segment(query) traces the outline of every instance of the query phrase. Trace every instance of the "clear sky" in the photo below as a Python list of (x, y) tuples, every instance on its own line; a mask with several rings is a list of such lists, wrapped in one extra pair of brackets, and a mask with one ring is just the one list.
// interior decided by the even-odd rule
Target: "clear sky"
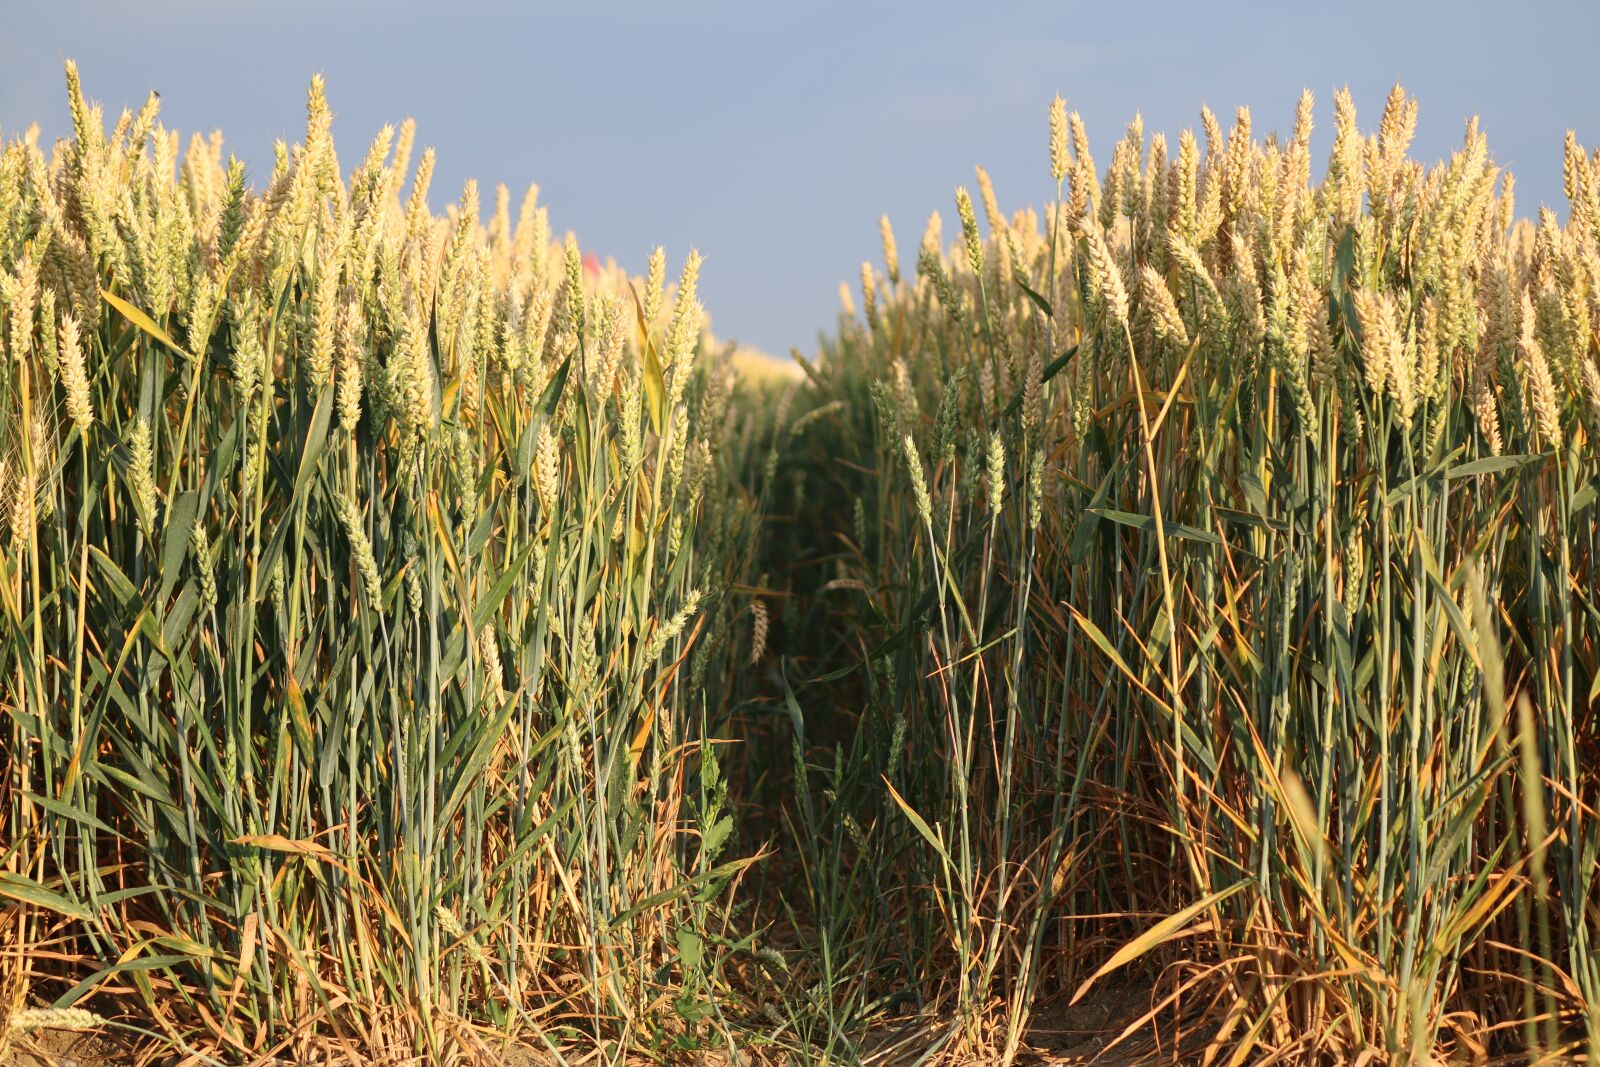
[(1318, 94), (1318, 152), (1328, 144), (1332, 90), (1348, 84), (1368, 129), (1396, 79), (1421, 98), (1416, 153), (1431, 161), (1457, 145), (1465, 118), (1479, 113), (1497, 158), (1516, 172), (1520, 214), (1561, 203), (1561, 137), (1571, 127), (1591, 149), (1600, 143), (1600, 1), (1234, 0), (1016, 4), (715, 2), (539, 4), (346, 0), (20, 0), (9, 5), (0, 39), (0, 134), (10, 138), (37, 121), (47, 140), (68, 130), (60, 60), (77, 58), (89, 93), (113, 115), (157, 88), (169, 128), (223, 132), (258, 178), (270, 167), (273, 139), (299, 137), (307, 78), (317, 70), (327, 78), (342, 162), (353, 167), (381, 123), (415, 117), (420, 142), (438, 148), (433, 208), (455, 198), (468, 177), (521, 190), (538, 181), (557, 232), (574, 229), (586, 248), (641, 272), (651, 246), (664, 243), (675, 264), (694, 245), (707, 257), (700, 288), (717, 333), (781, 354), (796, 345), (809, 352), (837, 311), (837, 285), (877, 252), (877, 217), (888, 212), (908, 246), (933, 208), (953, 219), (952, 191), (984, 163), (1007, 211), (1053, 196), (1047, 156), (1047, 105), (1058, 91), (1084, 116), (1100, 165), (1136, 109), (1150, 131), (1196, 126), (1202, 102), (1229, 122), (1236, 104), (1250, 104), (1258, 131), (1287, 128), (1302, 87)]

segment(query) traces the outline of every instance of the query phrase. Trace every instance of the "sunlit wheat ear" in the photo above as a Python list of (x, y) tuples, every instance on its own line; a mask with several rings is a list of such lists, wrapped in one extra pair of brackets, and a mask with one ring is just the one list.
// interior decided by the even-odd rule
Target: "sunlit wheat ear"
[(653, 330), (660, 315), (665, 280), (666, 258), (665, 248), (659, 246), (652, 250), (648, 263), (642, 312), (645, 330)]
[(770, 622), (770, 616), (764, 600), (757, 598), (751, 601), (750, 610), (752, 617), (751, 647), (748, 662), (752, 666), (760, 662), (766, 651)]
[(345, 306), (341, 315), (337, 337), (338, 367), (336, 398), (341, 428), (347, 433), (354, 433), (361, 417), (361, 407), (364, 384), (365, 338), (366, 328), (358, 302), (352, 298)]
[(935, 449), (938, 456), (946, 462), (954, 456), (960, 428), (963, 383), (968, 372), (966, 367), (962, 367), (945, 382), (935, 421)]
[(999, 432), (995, 431), (990, 434), (987, 447), (985, 477), (988, 489), (989, 508), (991, 516), (997, 518), (1001, 513), (1003, 503), (1005, 483), (1004, 466), (1005, 457), (1003, 440)]
[[(56, 306), (56, 289), (46, 287), (41, 289), (38, 302), (37, 315), (39, 324), (37, 345), (39, 357), (48, 380), (60, 377), (60, 357), (58, 324), (59, 318)], [(0, 187), (0, 198), (9, 195)]]
[[(1309, 145), (1314, 126), (1315, 104), (1315, 94), (1307, 88), (1302, 90), (1297, 102), (1292, 134), (1292, 143), (1299, 147), (1303, 148)], [(1307, 180), (1302, 176), (1301, 181)]]
[(932, 507), (921, 459), (911, 436), (906, 434), (902, 440), (902, 449), (911, 481), (918, 513), (925, 522), (932, 523)]
[(887, 277), (892, 285), (898, 285), (900, 281), (900, 266), (895, 237), (888, 215), (883, 215), (880, 219), (880, 235)]
[(1101, 228), (1109, 231), (1114, 227), (1125, 206), (1124, 200), (1129, 173), (1133, 166), (1131, 142), (1125, 139), (1117, 142), (1113, 149), (1112, 159), (1107, 168), (1096, 217)]
[(1588, 216), (1590, 185), (1593, 179), (1589, 158), (1577, 141), (1576, 130), (1568, 129), (1565, 134), (1563, 144), (1563, 191), (1573, 213), (1573, 222), (1580, 227), (1588, 225)]
[[(565, 309), (569, 324), (568, 332), (575, 340), (585, 334), (587, 305), (583, 282), (584, 270), (582, 253), (576, 236), (569, 231), (563, 244), (562, 258), (567, 298)], [(563, 343), (563, 348), (570, 348), (570, 343)]]
[(75, 317), (70, 317), (62, 321), (59, 334), (60, 363), (68, 413), (70, 418), (81, 434), (86, 435), (95, 420), (78, 323)]
[(458, 917), (443, 903), (436, 906), (434, 913), (441, 929), (461, 946), (475, 963), (486, 966), (489, 962), (489, 957), (477, 940), (462, 925)]
[(1236, 108), (1234, 124), (1228, 133), (1224, 163), (1224, 184), (1226, 199), (1225, 205), (1230, 215), (1238, 215), (1246, 205), (1250, 187), (1249, 173), (1255, 146), (1253, 139), (1253, 116), (1248, 106), (1241, 105)]
[(1430, 296), (1424, 298), (1421, 308), (1421, 319), (1416, 338), (1416, 376), (1421, 400), (1436, 401), (1442, 390), (1442, 382), (1439, 347), (1439, 314), (1437, 302)]
[(340, 308), (338, 288), (333, 278), (325, 277), (319, 281), (314, 295), (311, 346), (307, 359), (308, 378), (314, 390), (318, 390), (333, 382), (336, 333), (339, 324)]
[(1021, 413), (1022, 427), (1033, 431), (1043, 424), (1043, 341), (1036, 339), (1030, 348), (1025, 374)]
[(1089, 218), (1083, 218), (1078, 221), (1078, 232), (1085, 243), (1091, 282), (1103, 306), (1118, 326), (1128, 325), (1128, 298), (1120, 267), (1111, 253), (1102, 228)]
[(702, 261), (698, 250), (691, 250), (681, 273), (666, 337), (666, 367), (670, 370), (669, 389), (669, 408), (677, 405), (687, 384), (687, 379), (701, 326), (702, 310), (697, 297), (697, 284)]
[(1124, 147), (1121, 157), (1122, 173), (1118, 180), (1120, 203), (1116, 206), (1122, 215), (1133, 220), (1146, 209), (1146, 190), (1142, 175), (1145, 143), (1143, 116), (1137, 112), (1129, 123), (1123, 142)]
[(7, 282), (5, 294), (9, 307), (7, 311), (9, 322), (9, 348), (12, 359), (19, 361), (25, 360), (32, 351), (34, 305), (38, 299), (38, 270), (31, 256), (23, 255), (14, 267), (14, 272)]
[(560, 456), (558, 439), (548, 426), (542, 426), (538, 433), (535, 449), (535, 464), (534, 483), (542, 512), (547, 516), (552, 514), (556, 505), (560, 475)]
[(1490, 378), (1485, 374), (1478, 377), (1474, 393), (1473, 411), (1480, 433), (1489, 447), (1491, 455), (1500, 456), (1503, 451), (1503, 442), (1497, 401)]
[(1560, 449), (1562, 442), (1559, 402), (1551, 369), (1543, 347), (1534, 335), (1534, 312), (1531, 296), (1524, 290), (1522, 301), (1522, 328), (1518, 343), (1519, 353), (1526, 364), (1532, 405), (1541, 446), (1546, 449)]
[(601, 299), (601, 310), (599, 326), (597, 331), (598, 343), (593, 388), (597, 395), (604, 397), (612, 392), (624, 354), (627, 323), (620, 298), (608, 294)]
[(918, 265), (919, 275), (927, 279), (932, 287), (941, 306), (958, 324), (966, 320), (966, 308), (963, 295), (956, 287), (937, 253), (924, 249), (920, 255)]
[(1083, 122), (1078, 112), (1072, 111), (1068, 117), (1074, 164), (1073, 168), (1072, 215), (1076, 217), (1086, 213), (1091, 202), (1098, 202), (1100, 198), (1100, 189), (1095, 162), (1090, 152), (1088, 136)]
[(374, 611), (382, 607), (382, 581), (377, 562), (358, 507), (346, 497), (340, 496), (335, 500), (335, 512), (349, 542), (356, 569), (368, 607)]
[(137, 504), (141, 521), (147, 524), (147, 530), (153, 529), (157, 504), (157, 491), (154, 474), (154, 455), (150, 424), (142, 417), (135, 417), (127, 441), (129, 453), (128, 477), (130, 489)]
[(189, 533), (189, 541), (196, 567), (199, 573), (201, 585), (201, 604), (208, 609), (214, 608), (218, 601), (218, 593), (215, 575), (215, 561), (204, 521), (197, 518), (191, 526)]
[(1071, 160), (1069, 143), (1070, 135), (1065, 101), (1059, 95), (1054, 98), (1049, 110), (1049, 127), (1050, 133), (1049, 146), (1051, 173), (1058, 185), (1065, 179), (1071, 167)]
[(877, 289), (874, 271), (870, 262), (864, 261), (861, 266), (861, 288), (863, 299), (863, 312), (865, 320), (869, 327), (875, 327), (877, 320)]
[(982, 276), (984, 259), (983, 244), (979, 232), (973, 203), (969, 194), (964, 186), (956, 190), (956, 204), (962, 228), (968, 266), (974, 275)]
[(36, 517), (36, 498), (37, 484), (35, 478), (29, 472), (13, 472), (5, 494), (9, 497), (6, 519), (11, 544), (14, 548), (25, 542), (34, 526)]
[(999, 207), (988, 171), (981, 165), (975, 168), (980, 194), (980, 199), (985, 211), (985, 220), (992, 233), (997, 233), (1006, 228), (1006, 220)]
[(1187, 347), (1189, 339), (1181, 314), (1164, 279), (1152, 268), (1147, 265), (1141, 268), (1140, 281), (1140, 295), (1150, 302), (1153, 323), (1159, 336), (1178, 347)]
[(1355, 309), (1362, 333), (1360, 355), (1367, 388), (1376, 396), (1383, 395), (1394, 371), (1401, 342), (1395, 309), (1385, 293), (1362, 290), (1353, 295)]
[(9, 1026), (20, 1034), (28, 1034), (48, 1030), (83, 1030), (97, 1028), (106, 1025), (106, 1019), (86, 1009), (74, 1008), (36, 1008), (19, 1010), (9, 1018)]
[(1348, 89), (1341, 89), (1335, 93), (1335, 129), (1333, 145), (1329, 157), (1327, 179), (1323, 188), (1335, 220), (1351, 221), (1359, 212), (1361, 200), (1365, 187), (1365, 177), (1361, 148), (1361, 138), (1356, 125), (1356, 110)]
[(937, 209), (930, 212), (925, 225), (923, 234), (919, 247), (919, 257), (924, 254), (931, 254), (937, 257), (942, 255), (942, 219)]
[(1030, 529), (1037, 530), (1042, 520), (1045, 500), (1045, 467), (1046, 461), (1043, 449), (1035, 449), (1029, 458), (1028, 477), (1028, 520)]
[(698, 613), (702, 596), (700, 590), (696, 589), (689, 593), (682, 608), (656, 630), (645, 652), (644, 661), (649, 664), (660, 658), (667, 646), (681, 634), (689, 621)]

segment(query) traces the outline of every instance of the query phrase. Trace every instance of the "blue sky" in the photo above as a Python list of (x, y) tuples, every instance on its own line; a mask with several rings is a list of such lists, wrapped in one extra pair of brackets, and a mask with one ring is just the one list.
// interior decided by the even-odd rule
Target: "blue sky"
[(951, 192), (984, 163), (1008, 211), (1053, 195), (1047, 160), (1046, 106), (1058, 91), (1084, 116), (1101, 165), (1131, 114), (1141, 110), (1149, 130), (1195, 126), (1202, 102), (1229, 121), (1235, 104), (1251, 105), (1257, 130), (1286, 129), (1303, 86), (1318, 94), (1318, 151), (1327, 146), (1333, 89), (1350, 86), (1366, 128), (1375, 123), (1388, 88), (1398, 79), (1421, 99), (1416, 153), (1432, 161), (1458, 144), (1464, 119), (1479, 113), (1497, 158), (1517, 173), (1519, 213), (1561, 203), (1561, 139), (1569, 127), (1592, 149), (1600, 140), (1600, 2), (1301, 2), (940, 4), (720, 2), (536, 4), (343, 0), (148, 0), (142, 3), (42, 0), (15, 5), (0, 41), (0, 133), (10, 138), (37, 121), (48, 140), (68, 128), (60, 60), (78, 59), (88, 91), (112, 113), (159, 89), (166, 124), (187, 131), (223, 128), (230, 148), (260, 173), (270, 167), (272, 140), (298, 136), (309, 74), (326, 75), (343, 162), (353, 167), (379, 125), (411, 116), (439, 156), (432, 200), (436, 211), (471, 177), (521, 190), (536, 180), (558, 231), (574, 229), (585, 247), (639, 271), (656, 243), (677, 262), (694, 245), (707, 257), (700, 288), (717, 332), (781, 354), (794, 345), (810, 351), (837, 311), (837, 286), (877, 253), (877, 216), (888, 213), (909, 245), (931, 209), (952, 217)]

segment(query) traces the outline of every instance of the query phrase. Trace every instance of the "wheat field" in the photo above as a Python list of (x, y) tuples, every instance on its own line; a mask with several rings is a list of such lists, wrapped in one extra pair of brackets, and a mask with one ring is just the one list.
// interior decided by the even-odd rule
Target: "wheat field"
[[(1391, 1064), (1600, 1062), (1600, 523), (1600, 155), (1567, 138), (1565, 212), (1523, 217), (1476, 121), (1447, 161), (1410, 158), (1418, 104), (1397, 87), (1370, 134), (1344, 91), (1332, 97), (1333, 149), (1316, 164), (1308, 92), (1287, 135), (1254, 130), (1248, 109), (1169, 139), (1134, 120), (1098, 168), (1079, 117), (1058, 98), (1040, 118), (1055, 199), (1007, 214), (983, 171), (902, 250), (890, 219), (820, 348), (788, 372), (714, 339), (697, 294), (699, 255), (644, 249), (642, 277), (584, 254), (537, 197), (432, 190), (433, 156), (411, 123), (381, 130), (353, 168), (336, 154), (323, 81), (311, 81), (304, 137), (252, 177), (217, 136), (183, 138), (161, 125), (158, 98), (110, 123), (66, 65), (73, 135), (49, 147), (8, 130), (0, 156), (0, 932), (0, 1056), (42, 1029), (96, 1031), (149, 1063), (1022, 1063)], [(1088, 1045), (1051, 1041), (1094, 1003), (1130, 1005)]]

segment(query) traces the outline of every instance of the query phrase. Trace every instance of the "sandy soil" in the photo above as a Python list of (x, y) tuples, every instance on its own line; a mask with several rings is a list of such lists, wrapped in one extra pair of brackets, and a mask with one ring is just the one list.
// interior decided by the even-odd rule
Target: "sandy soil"
[[(1097, 1067), (1135, 1067), (1156, 1062), (1173, 1063), (1172, 1056), (1157, 1056), (1147, 1028), (1108, 1048), (1127, 1026), (1150, 1007), (1148, 987), (1109, 986), (1081, 1005), (1045, 1009), (1037, 1015), (1018, 1064), (1039, 1067), (1090, 1065)], [(15, 1038), (10, 1049), (0, 1054), (0, 1067), (108, 1067), (139, 1062), (126, 1044), (91, 1033), (46, 1031)], [(942, 1028), (925, 1020), (909, 1020), (900, 1024), (887, 1024), (867, 1038), (864, 1050), (867, 1067), (906, 1067), (920, 1060), (940, 1039)], [(512, 1048), (502, 1061), (509, 1067), (548, 1067), (553, 1061), (540, 1050)], [(720, 1054), (703, 1067), (732, 1067), (734, 1061)], [(162, 1065), (170, 1061), (159, 1056), (149, 1062)], [(759, 1062), (741, 1057), (743, 1064)]]
[(14, 1038), (9, 1049), (0, 1054), (0, 1067), (109, 1067), (131, 1063), (126, 1047), (93, 1033), (58, 1030), (47, 1030)]

